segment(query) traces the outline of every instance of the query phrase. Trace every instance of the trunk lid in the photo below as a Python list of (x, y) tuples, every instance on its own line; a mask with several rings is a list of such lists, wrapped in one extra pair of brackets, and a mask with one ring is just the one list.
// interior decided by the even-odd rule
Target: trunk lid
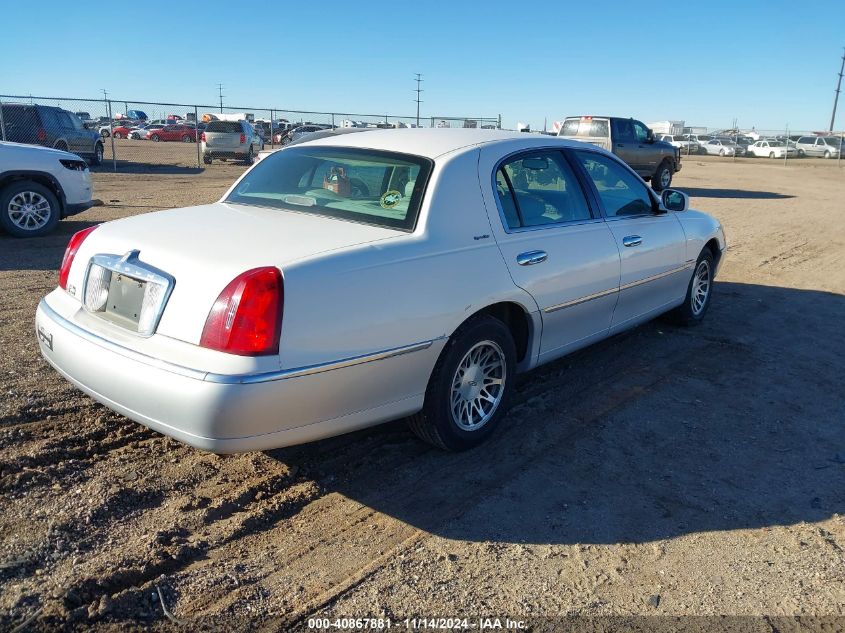
[(74, 285), (81, 290), (88, 261), (96, 254), (122, 255), (137, 250), (137, 259), (141, 264), (156, 268), (173, 277), (175, 282), (157, 329), (157, 333), (191, 343), (198, 344), (208, 312), (219, 294), (230, 281), (244, 271), (263, 266), (276, 266), (284, 272), (284, 266), (319, 254), (404, 235), (401, 231), (303, 213), (220, 202), (212, 204), (157, 212), (114, 221), (102, 225), (85, 240), (77, 256), (71, 273)]

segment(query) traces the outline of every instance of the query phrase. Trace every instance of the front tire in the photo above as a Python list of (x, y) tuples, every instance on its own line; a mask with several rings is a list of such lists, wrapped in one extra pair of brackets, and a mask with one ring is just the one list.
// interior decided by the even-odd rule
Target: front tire
[(212, 157), (209, 155), (205, 155), (204, 154), (203, 159), (204, 164), (208, 165), (212, 164)]
[(54, 193), (45, 186), (33, 181), (18, 181), (7, 186), (0, 193), (0, 225), (11, 235), (17, 237), (40, 237), (53, 231), (59, 220), (61, 212), (58, 200)]
[(150, 136), (150, 140), (154, 142), (158, 142), (160, 141), (160, 137), (158, 134), (154, 134)]
[(775, 153), (774, 152), (770, 152), (769, 154), (769, 158), (772, 159), (776, 158), (775, 157)]
[(460, 327), (452, 336), (442, 352), (429, 380), (422, 411), (408, 419), (409, 426), (415, 434), (425, 441), (446, 450), (459, 451), (470, 449), (482, 443), (492, 434), (508, 407), (513, 389), (516, 361), (516, 348), (509, 330), (503, 322), (489, 315), (483, 315), (472, 319)]
[(193, 140), (190, 135), (183, 135), (182, 140), (182, 142), (187, 143), (192, 142)]
[(827, 149), (824, 153), (824, 158), (826, 159), (830, 159), (832, 155), (830, 151), (828, 150)]
[(719, 156), (722, 157), (726, 156), (725, 155), (725, 150), (723, 149), (722, 148), (719, 152)]
[(670, 313), (676, 322), (683, 325), (695, 325), (702, 321), (709, 307), (712, 295), (714, 272), (714, 260), (713, 255), (709, 248), (705, 247), (697, 260), (692, 277), (689, 284), (687, 293), (683, 304)]
[(672, 166), (668, 160), (663, 160), (651, 180), (652, 187), (654, 191), (659, 192), (671, 186), (673, 175)]

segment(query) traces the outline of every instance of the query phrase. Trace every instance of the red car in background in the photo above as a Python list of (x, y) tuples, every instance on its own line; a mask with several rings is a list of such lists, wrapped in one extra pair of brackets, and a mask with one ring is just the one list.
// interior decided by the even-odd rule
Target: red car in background
[(113, 127), (112, 132), (115, 139), (128, 138), (134, 126), (131, 127), (127, 125), (122, 125), (115, 127)]
[(150, 131), (147, 136), (148, 139), (155, 142), (162, 141), (171, 141), (194, 142), (197, 140), (196, 129), (190, 126), (189, 125), (167, 125), (159, 129), (155, 129)]

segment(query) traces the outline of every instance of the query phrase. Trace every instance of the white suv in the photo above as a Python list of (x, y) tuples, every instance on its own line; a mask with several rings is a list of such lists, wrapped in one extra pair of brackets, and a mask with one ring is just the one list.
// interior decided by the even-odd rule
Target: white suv
[(5, 142), (0, 142), (0, 226), (8, 233), (16, 237), (37, 237), (51, 232), (61, 218), (84, 211), (93, 205), (91, 179), (86, 161), (72, 153), (39, 146)]

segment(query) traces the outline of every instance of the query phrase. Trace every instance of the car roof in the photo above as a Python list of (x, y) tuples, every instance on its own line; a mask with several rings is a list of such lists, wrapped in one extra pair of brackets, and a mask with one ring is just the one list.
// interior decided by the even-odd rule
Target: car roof
[(428, 128), (401, 128), (399, 129), (373, 129), (364, 134), (349, 134), (342, 137), (328, 137), (302, 143), (302, 145), (319, 145), (351, 147), (402, 152), (426, 157), (431, 159), (459, 150), (470, 150), (482, 144), (505, 143), (515, 140), (529, 141), (536, 140), (536, 145), (547, 147), (551, 144), (558, 144), (564, 147), (584, 147), (582, 141), (511, 131), (474, 129)]

